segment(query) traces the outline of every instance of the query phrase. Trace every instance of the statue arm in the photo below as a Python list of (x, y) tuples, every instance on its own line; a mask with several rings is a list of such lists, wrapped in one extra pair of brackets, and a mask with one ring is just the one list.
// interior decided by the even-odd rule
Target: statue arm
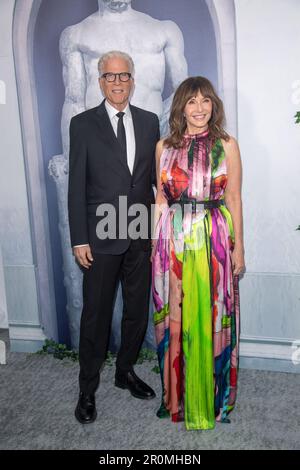
[[(166, 67), (168, 75), (170, 78), (173, 90), (175, 91), (176, 89), (183, 80), (187, 78), (188, 74), (188, 68), (184, 53), (184, 42), (182, 33), (178, 26), (173, 21), (164, 21), (164, 29), (167, 36), (166, 41), (165, 51)], [(168, 121), (172, 102), (174, 94), (174, 92), (163, 102), (163, 115), (161, 121), (161, 135), (163, 136), (168, 133)]]
[(69, 152), (69, 128), (71, 119), (73, 116), (85, 111), (85, 98), (86, 82), (85, 69), (81, 52), (78, 48), (77, 32), (73, 26), (72, 26), (65, 29), (61, 34), (59, 47), (63, 68), (63, 79), (65, 90), (65, 98), (62, 111), (61, 130), (64, 156), (68, 158)]
[(165, 29), (167, 37), (167, 40), (165, 48), (166, 65), (174, 91), (182, 81), (187, 77), (188, 73), (188, 69), (186, 60), (184, 54), (184, 41), (182, 33), (178, 26), (174, 22), (170, 21), (165, 21)]

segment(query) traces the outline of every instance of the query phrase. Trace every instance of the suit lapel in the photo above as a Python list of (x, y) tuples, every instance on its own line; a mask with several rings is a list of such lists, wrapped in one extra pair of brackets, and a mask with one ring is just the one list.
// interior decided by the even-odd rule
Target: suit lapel
[(133, 106), (130, 105), (130, 109), (132, 117), (134, 129), (135, 139), (135, 145), (136, 147), (134, 165), (133, 170), (133, 175), (132, 173), (133, 176), (135, 172), (138, 164), (141, 153), (142, 137), (143, 129), (141, 121), (139, 118), (138, 109)]
[(121, 148), (116, 136), (109, 117), (105, 107), (105, 101), (104, 99), (97, 109), (96, 113), (98, 118), (97, 120), (101, 131), (101, 135), (103, 140), (108, 143), (111, 148), (113, 153), (117, 156), (120, 162), (126, 170), (130, 173), (129, 169), (122, 155)]

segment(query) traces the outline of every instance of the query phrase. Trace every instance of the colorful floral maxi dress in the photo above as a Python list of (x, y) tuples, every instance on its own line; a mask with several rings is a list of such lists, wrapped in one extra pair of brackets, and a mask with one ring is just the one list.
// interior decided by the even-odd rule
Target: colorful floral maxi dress
[[(234, 249), (234, 233), (231, 215), (224, 202), (224, 194), (227, 182), (226, 162), (224, 149), (220, 139), (212, 143), (208, 131), (201, 134), (183, 137), (185, 145), (182, 149), (164, 148), (160, 161), (161, 187), (168, 204), (163, 210), (156, 228), (156, 243), (152, 266), (152, 287), (155, 311), (154, 317), (158, 356), (163, 390), (162, 404), (157, 416), (171, 415), (172, 422), (185, 421), (186, 429), (209, 429), (215, 427), (215, 421), (229, 422), (227, 416), (234, 406), (236, 400), (239, 335), (239, 298), (238, 275), (233, 275), (230, 252)], [(220, 207), (190, 206), (174, 205), (178, 200), (220, 200)]]

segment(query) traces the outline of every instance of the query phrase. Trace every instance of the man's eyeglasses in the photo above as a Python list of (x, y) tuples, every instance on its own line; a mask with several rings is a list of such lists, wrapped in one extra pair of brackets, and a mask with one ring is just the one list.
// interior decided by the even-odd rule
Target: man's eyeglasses
[(108, 72), (109, 73), (105, 73), (100, 77), (102, 78), (106, 78), (104, 79), (108, 82), (113, 82), (115, 81), (117, 76), (118, 76), (120, 81), (122, 82), (126, 82), (129, 81), (132, 76), (132, 74), (127, 72), (116, 73), (112, 73)]

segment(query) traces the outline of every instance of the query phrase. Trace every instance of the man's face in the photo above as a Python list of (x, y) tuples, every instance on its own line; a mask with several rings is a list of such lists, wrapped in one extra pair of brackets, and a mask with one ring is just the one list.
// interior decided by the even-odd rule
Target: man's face
[(126, 10), (131, 3), (132, 0), (101, 0), (101, 1), (106, 8), (113, 12), (122, 12)]
[[(119, 75), (118, 77), (117, 75), (114, 82), (108, 82), (104, 77), (100, 77), (99, 80), (100, 87), (104, 96), (110, 104), (120, 111), (122, 111), (126, 106), (129, 100), (131, 91), (133, 87), (133, 77), (126, 82), (120, 81)], [(106, 73), (114, 73), (131, 72), (129, 63), (124, 59), (119, 57), (115, 57), (110, 59), (105, 62), (103, 66), (102, 75)]]

